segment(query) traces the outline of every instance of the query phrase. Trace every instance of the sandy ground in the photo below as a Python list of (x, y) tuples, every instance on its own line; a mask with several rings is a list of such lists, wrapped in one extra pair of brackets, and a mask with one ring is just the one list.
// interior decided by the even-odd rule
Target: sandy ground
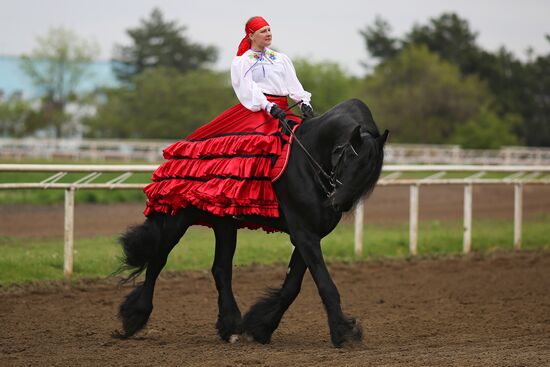
[[(311, 278), (307, 275), (300, 295), (287, 313), (268, 346), (241, 340), (234, 344), (224, 343), (217, 338), (214, 327), (217, 311), (215, 286), (210, 274), (204, 271), (170, 273), (162, 276), (156, 289), (155, 306), (148, 328), (132, 340), (111, 339), (110, 333), (119, 327), (115, 314), (119, 303), (130, 287), (117, 288), (115, 279), (83, 281), (72, 288), (56, 282), (0, 290), (0, 366), (154, 366), (368, 366), (550, 366), (550, 252), (525, 252), (520, 253), (496, 253), (484, 256), (474, 255), (469, 257), (370, 262), (352, 265), (332, 265), (330, 269), (340, 290), (345, 311), (361, 320), (365, 333), (365, 342), (341, 349), (331, 348), (325, 314)], [(285, 267), (257, 266), (236, 269), (234, 290), (242, 310), (246, 310), (266, 286), (278, 286), (284, 277)]]

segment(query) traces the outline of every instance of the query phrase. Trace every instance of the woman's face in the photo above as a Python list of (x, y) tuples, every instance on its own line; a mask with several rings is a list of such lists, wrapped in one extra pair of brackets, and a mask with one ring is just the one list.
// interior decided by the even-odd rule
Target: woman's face
[(271, 30), (269, 25), (261, 28), (255, 32), (250, 35), (251, 44), (253, 49), (259, 50), (264, 48), (270, 46), (272, 41), (272, 35)]

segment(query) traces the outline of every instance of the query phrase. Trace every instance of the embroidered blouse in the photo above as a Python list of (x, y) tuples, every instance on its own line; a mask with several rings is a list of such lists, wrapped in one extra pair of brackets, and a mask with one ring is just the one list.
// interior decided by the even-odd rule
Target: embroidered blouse
[(242, 55), (234, 58), (231, 67), (231, 75), (232, 85), (239, 100), (243, 106), (254, 112), (264, 109), (268, 111), (272, 105), (263, 93), (278, 96), (288, 96), (296, 102), (302, 101), (306, 104), (310, 105), (311, 93), (305, 91), (298, 79), (293, 65), (290, 59), (284, 54), (267, 48), (263, 51), (255, 51), (251, 49), (246, 52)]

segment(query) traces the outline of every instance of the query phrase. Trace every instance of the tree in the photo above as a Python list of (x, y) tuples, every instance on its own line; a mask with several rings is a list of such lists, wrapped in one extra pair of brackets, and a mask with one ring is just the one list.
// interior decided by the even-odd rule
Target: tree
[(522, 114), (522, 109), (527, 101), (523, 92), (526, 88), (525, 67), (514, 55), (503, 47), (494, 53), (487, 52), (480, 47), (476, 41), (478, 34), (470, 29), (468, 21), (453, 13), (446, 13), (430, 20), (428, 25), (414, 27), (412, 31), (407, 35), (404, 44), (426, 45), (430, 51), (436, 53), (443, 59), (459, 67), (463, 76), (476, 75), (482, 80), (486, 81), (491, 92), (495, 98), (496, 110), (501, 117), (510, 114)]
[[(523, 89), (523, 105), (522, 115), (525, 116), (525, 122), (521, 128), (521, 132), (528, 145), (543, 146), (550, 146), (550, 53), (537, 57), (533, 62), (527, 65), (526, 72), (528, 83), (528, 87)], [(546, 39), (550, 42), (550, 35), (546, 35)]]
[(459, 125), (453, 135), (450, 141), (460, 145), (464, 148), (469, 149), (497, 149), (507, 145), (519, 145), (520, 141), (518, 137), (514, 134), (514, 130), (521, 120), (518, 115), (506, 115), (505, 118), (501, 118), (484, 105), (477, 114), (463, 124)]
[(45, 36), (37, 38), (37, 46), (32, 52), (30, 56), (26, 55), (22, 57), (20, 67), (31, 79), (33, 83), (41, 92), (42, 104), (41, 109), (44, 113), (35, 119), (36, 129), (45, 128), (51, 128), (57, 138), (62, 135), (63, 126), (67, 121), (67, 115), (63, 112), (68, 101), (76, 98), (78, 85), (89, 73), (89, 64), (99, 52), (99, 48), (96, 43), (82, 38), (72, 31), (61, 27), (59, 28), (51, 28)]
[(461, 18), (455, 13), (444, 13), (438, 17), (430, 19), (428, 25), (415, 25), (409, 34), (407, 34), (403, 43), (405, 47), (410, 44), (419, 45), (424, 45), (432, 52), (436, 53), (443, 59), (459, 67), (463, 75), (468, 75), (478, 72), (481, 50), (476, 43), (477, 33), (471, 30), (468, 21)]
[(402, 52), (407, 46), (422, 45), (459, 68), (462, 77), (475, 76), (485, 82), (494, 98), (491, 108), (498, 116), (499, 120), (506, 120), (508, 115), (520, 115), (521, 124), (514, 124), (514, 133), (523, 141), (529, 145), (550, 145), (550, 128), (548, 103), (550, 90), (547, 73), (550, 55), (540, 56), (533, 60), (532, 52), (527, 62), (520, 61), (509, 51), (502, 47), (494, 53), (483, 50), (477, 43), (477, 33), (471, 30), (468, 21), (453, 13), (445, 13), (431, 20), (425, 25), (417, 25), (400, 40), (392, 39), (388, 34), (389, 25), (380, 26), (374, 25), (367, 29), (379, 29), (379, 31), (370, 33), (361, 32), (371, 55), (379, 57), (381, 63), (392, 57), (391, 53), (376, 52), (380, 49), (384, 50), (388, 44), (397, 46), (396, 54)]
[[(401, 47), (399, 40), (390, 36), (392, 29), (390, 24), (380, 16), (376, 16), (374, 24), (365, 28), (365, 30), (361, 30), (360, 33), (364, 38), (366, 47), (371, 56), (380, 60), (385, 60), (394, 56), (398, 53)], [(363, 64), (368, 67), (367, 63)]]
[(113, 60), (113, 71), (121, 81), (129, 81), (132, 77), (141, 73), (147, 69), (159, 67), (166, 67), (175, 69), (181, 72), (200, 69), (217, 59), (217, 51), (215, 47), (211, 46), (204, 47), (198, 44), (190, 42), (184, 34), (186, 28), (175, 21), (166, 21), (160, 9), (156, 8), (151, 11), (150, 19), (142, 19), (139, 27), (128, 29), (127, 34), (132, 40), (132, 44), (127, 46), (116, 45)]
[(316, 114), (324, 113), (335, 105), (353, 96), (357, 81), (350, 77), (340, 68), (338, 64), (325, 62), (315, 64), (311, 63), (306, 60), (296, 60), (295, 65), (297, 74), (301, 82), (305, 89), (312, 93), (313, 98), (312, 103), (315, 110)]
[(392, 140), (397, 142), (418, 143), (443, 143), (449, 141), (457, 127), (477, 114), (481, 106), (489, 104), (491, 99), (485, 85), (476, 76), (462, 77), (457, 67), (443, 60), (437, 55), (432, 53), (424, 46), (409, 46), (396, 56), (378, 65), (373, 74), (364, 80), (362, 90), (363, 99), (370, 105), (377, 120), (392, 132)]
[(103, 91), (99, 99), (105, 101), (98, 105), (96, 116), (86, 119), (85, 122), (89, 129), (88, 136), (103, 138), (150, 138), (181, 139), (216, 116), (236, 102), (227, 74), (204, 70), (190, 71), (184, 74), (175, 69), (161, 67), (153, 69), (149, 69), (131, 79), (131, 86), (125, 86)]
[(21, 98), (15, 95), (13, 95), (5, 100), (0, 96), (0, 136), (5, 137), (20, 137), (24, 135), (26, 125), (25, 123), (31, 111), (30, 105)]

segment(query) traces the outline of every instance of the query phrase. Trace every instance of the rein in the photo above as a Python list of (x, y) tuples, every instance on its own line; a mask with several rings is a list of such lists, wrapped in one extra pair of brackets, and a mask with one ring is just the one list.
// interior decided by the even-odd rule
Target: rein
[[(294, 133), (285, 118), (279, 120), (285, 129), (289, 131), (290, 135), (297, 143), (306, 155), (310, 164), (314, 170), (317, 180), (317, 181), (327, 197), (333, 195), (338, 185), (343, 185), (343, 183), (336, 177), (345, 154), (348, 147), (351, 148), (352, 152), (357, 156), (359, 155), (349, 143), (342, 146), (338, 146), (337, 148), (343, 148), (338, 159), (337, 164), (333, 167), (330, 176), (315, 159)], [(283, 111), (287, 112), (302, 102), (298, 101)], [(330, 191), (323, 182), (321, 176), (323, 176), (330, 186)], [(255, 127), (254, 130), (272, 120), (270, 118), (269, 120)]]
[[(342, 185), (342, 182), (336, 178), (336, 172), (337, 166), (335, 166), (331, 172), (330, 176), (323, 168), (314, 158), (296, 136), (285, 118), (279, 120), (283, 126), (283, 128), (289, 131), (290, 135), (297, 143), (302, 149), (305, 153), (308, 158), (308, 161), (313, 168), (316, 175), (317, 180), (327, 197), (330, 197), (334, 192), (338, 184)], [(283, 111), (287, 112), (302, 102), (303, 101), (298, 101)], [(320, 174), (326, 179), (331, 187), (331, 190), (328, 189), (321, 178)], [(267, 123), (273, 120), (270, 119), (265, 122), (255, 127), (254, 130)], [(338, 163), (340, 163), (341, 158), (343, 154), (339, 157)], [(353, 152), (357, 155), (355, 151)]]
[[(317, 170), (313, 169), (316, 175), (317, 180), (327, 197), (330, 197), (335, 191), (338, 184), (343, 185), (336, 176), (343, 161), (342, 159), (349, 145), (355, 155), (358, 156), (358, 154), (349, 143), (343, 146), (338, 146), (344, 148), (342, 152), (338, 158), (337, 164), (333, 168), (330, 175), (326, 172), (323, 168), (315, 159), (294, 133), (290, 127), (285, 119), (279, 119), (285, 129), (289, 131), (292, 137), (302, 149), (308, 158), (308, 161), (313, 168), (317, 168)], [(331, 190), (328, 189), (321, 178), (320, 174), (326, 179), (331, 187)]]

